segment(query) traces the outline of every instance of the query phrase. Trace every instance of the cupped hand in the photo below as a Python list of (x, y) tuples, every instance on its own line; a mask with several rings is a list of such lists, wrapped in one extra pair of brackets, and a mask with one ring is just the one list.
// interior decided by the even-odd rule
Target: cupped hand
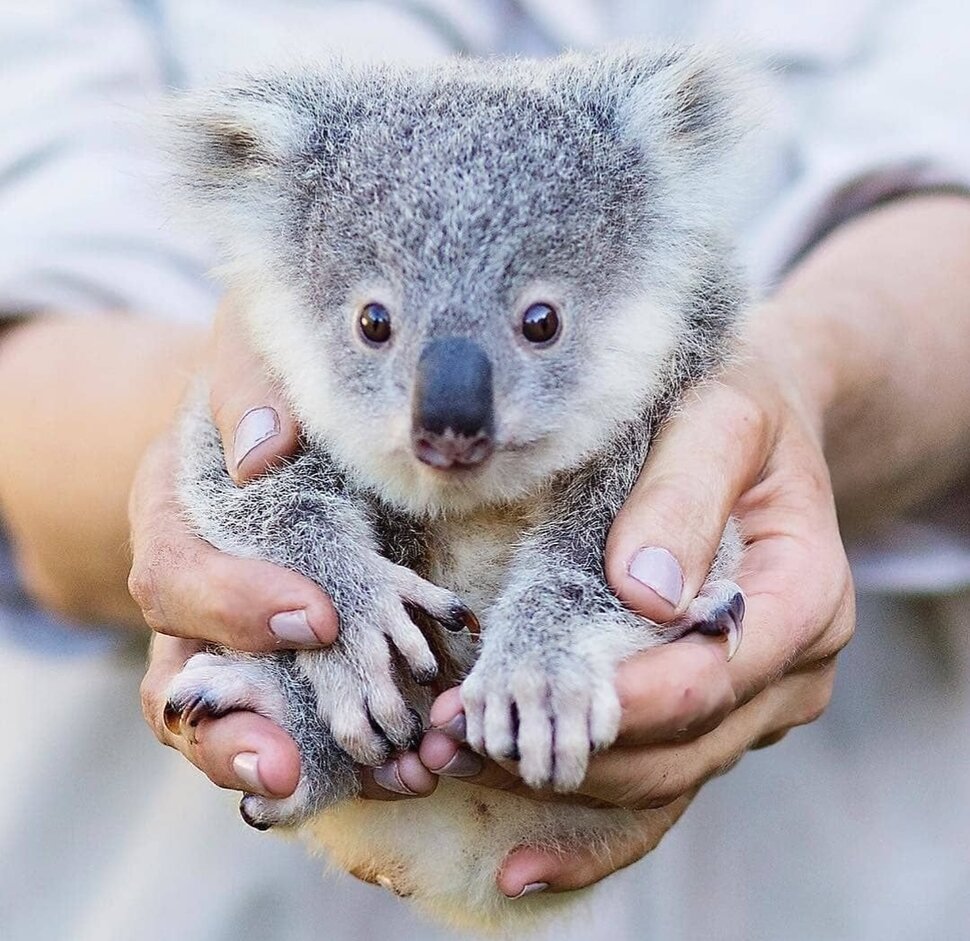
[[(289, 570), (259, 560), (241, 559), (222, 553), (192, 533), (183, 520), (174, 494), (178, 444), (169, 432), (147, 451), (137, 475), (129, 504), (133, 564), (128, 585), (154, 635), (148, 669), (141, 688), (143, 713), (160, 741), (178, 749), (218, 786), (276, 797), (289, 796), (297, 785), (301, 760), (293, 739), (269, 720), (252, 712), (239, 712), (217, 719), (206, 719), (190, 730), (165, 717), (165, 693), (171, 681), (190, 657), (211, 642), (250, 652), (317, 648), (333, 643), (338, 630), (337, 617), (329, 598), (314, 583)], [(222, 437), (228, 471), (239, 485), (273, 468), (297, 449), (300, 433), (279, 392), (269, 380), (228, 305), (220, 313), (214, 330), (209, 378), (213, 414)], [(384, 768), (362, 770), (362, 790), (370, 796), (388, 799), (431, 793), (437, 781), (413, 755), (400, 757)]]
[[(840, 536), (816, 417), (809, 399), (778, 364), (772, 350), (755, 345), (747, 359), (718, 382), (705, 386), (690, 396), (659, 437), (636, 487), (613, 526), (607, 545), (606, 570), (612, 587), (630, 607), (655, 620), (666, 621), (681, 613), (702, 585), (729, 515), (738, 518), (748, 546), (740, 580), (747, 601), (743, 643), (729, 662), (724, 643), (695, 635), (643, 653), (622, 664), (617, 680), (624, 715), (616, 746), (592, 758), (580, 798), (644, 811), (640, 824), (611, 847), (608, 863), (600, 851), (584, 850), (560, 854), (523, 847), (511, 854), (498, 877), (501, 890), (512, 898), (531, 885), (564, 891), (591, 884), (651, 851), (705, 781), (731, 767), (747, 750), (779, 740), (790, 729), (818, 718), (831, 697), (835, 656), (848, 641), (854, 628), (854, 591)], [(434, 773), (540, 797), (516, 777), (514, 768), (485, 761), (461, 745), (461, 702), (457, 688), (439, 696), (419, 755)], [(663, 565), (637, 564), (660, 557)]]

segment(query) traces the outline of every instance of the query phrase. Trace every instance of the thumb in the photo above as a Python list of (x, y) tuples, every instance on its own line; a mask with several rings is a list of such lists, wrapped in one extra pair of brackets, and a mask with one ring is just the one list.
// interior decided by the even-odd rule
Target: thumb
[(655, 621), (663, 623), (682, 613), (704, 584), (730, 514), (742, 493), (755, 482), (766, 461), (770, 426), (764, 413), (752, 398), (727, 384), (712, 384), (701, 388), (669, 421), (652, 446), (645, 467), (611, 529), (606, 546), (605, 570), (611, 587), (632, 610)]
[(228, 301), (222, 305), (216, 319), (214, 335), (213, 364), (210, 398), (214, 418), (222, 439), (227, 468), (237, 484), (264, 473), (298, 450), (299, 430), (282, 395), (266, 374), (265, 367), (251, 346), (240, 319)]

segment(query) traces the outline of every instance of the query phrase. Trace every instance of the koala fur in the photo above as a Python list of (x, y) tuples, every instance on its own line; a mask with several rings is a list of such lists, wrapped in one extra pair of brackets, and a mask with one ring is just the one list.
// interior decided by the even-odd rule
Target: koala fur
[[(574, 895), (546, 893), (508, 901), (495, 886), (499, 864), (514, 845), (604, 845), (636, 812), (539, 802), (445, 778), (429, 799), (388, 803), (358, 800), (355, 763), (375, 765), (418, 740), (436, 692), (461, 681), (469, 746), (496, 759), (516, 757), (525, 782), (569, 793), (582, 783), (591, 749), (608, 748), (617, 734), (620, 710), (613, 683), (616, 667), (628, 655), (694, 630), (739, 631), (744, 604), (735, 583), (741, 539), (730, 526), (707, 582), (683, 618), (660, 626), (628, 612), (606, 585), (602, 558), (608, 530), (647, 456), (651, 439), (684, 392), (724, 364), (746, 300), (726, 213), (747, 125), (745, 82), (727, 61), (702, 49), (624, 49), (545, 60), (457, 60), (421, 70), (330, 63), (253, 77), (179, 102), (173, 134), (184, 194), (223, 252), (222, 278), (236, 296), (253, 338), (304, 430), (306, 448), (277, 472), (237, 488), (230, 479), (201, 384), (182, 421), (181, 499), (194, 530), (221, 550), (282, 564), (313, 579), (331, 595), (340, 619), (340, 637), (331, 649), (252, 656), (216, 648), (192, 658), (169, 690), (170, 715), (183, 723), (245, 707), (271, 717), (295, 738), (303, 758), (299, 787), (288, 800), (245, 796), (242, 813), (252, 825), (292, 827), (353, 874), (391, 888), (441, 919), (476, 929), (510, 929), (561, 906)], [(471, 453), (457, 423), (472, 389), (483, 389), (480, 422), (491, 452), (443, 469), (415, 456), (428, 445), (442, 461)], [(552, 342), (530, 343), (523, 335), (523, 311), (553, 307), (561, 326)], [(361, 317), (374, 304), (390, 314), (391, 338), (378, 346), (361, 336)], [(443, 426), (428, 434), (417, 380), (433, 384), (430, 409), (444, 410)]]

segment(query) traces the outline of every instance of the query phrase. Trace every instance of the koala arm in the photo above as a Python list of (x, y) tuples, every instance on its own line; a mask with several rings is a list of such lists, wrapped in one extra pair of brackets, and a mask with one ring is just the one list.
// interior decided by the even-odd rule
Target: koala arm
[[(438, 677), (438, 662), (425, 635), (410, 616), (416, 609), (451, 631), (461, 630), (472, 616), (455, 595), (427, 582), (399, 562), (420, 548), (421, 531), (394, 518), (348, 482), (343, 472), (320, 447), (311, 447), (273, 474), (237, 487), (226, 470), (220, 436), (210, 414), (208, 389), (200, 382), (193, 392), (182, 419), (180, 498), (191, 526), (215, 547), (238, 557), (271, 562), (309, 578), (329, 595), (340, 620), (339, 636), (329, 648), (255, 657), (217, 648), (195, 655), (169, 686), (166, 696), (167, 724), (191, 732), (202, 720), (241, 710), (255, 711), (280, 724), (295, 740), (303, 758), (301, 780), (295, 795), (282, 802), (249, 796), (242, 807), (245, 819), (257, 826), (294, 822), (354, 791), (352, 762), (378, 767), (392, 751), (412, 747), (421, 730), (421, 720), (405, 697), (410, 684), (426, 685)], [(385, 557), (381, 531), (393, 531), (396, 562)]]
[(497, 760), (518, 756), (522, 777), (532, 787), (551, 785), (562, 792), (576, 789), (585, 775), (590, 749), (612, 745), (619, 727), (620, 707), (614, 684), (616, 667), (628, 656), (696, 629), (712, 633), (739, 632), (744, 602), (733, 580), (742, 548), (736, 528), (730, 526), (705, 587), (683, 616), (663, 627), (638, 616), (624, 606), (605, 581), (603, 557), (608, 530), (637, 478), (647, 451), (654, 420), (649, 416), (619, 434), (611, 446), (575, 471), (556, 480), (543, 500), (542, 518), (526, 533), (511, 560), (508, 580), (487, 615), (481, 657), (462, 687), (469, 745)]

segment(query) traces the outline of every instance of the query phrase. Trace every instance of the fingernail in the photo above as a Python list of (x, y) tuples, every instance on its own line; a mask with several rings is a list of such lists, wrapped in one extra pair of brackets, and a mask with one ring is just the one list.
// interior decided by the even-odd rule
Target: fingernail
[(454, 741), (459, 742), (464, 742), (466, 737), (466, 721), (464, 713), (460, 712), (442, 726), (433, 726), (434, 729), (441, 732)]
[(525, 885), (517, 895), (508, 897), (512, 900), (516, 900), (524, 897), (530, 895), (545, 891), (549, 888), (549, 883), (543, 882), (536, 882)]
[(417, 796), (416, 792), (410, 789), (402, 780), (397, 762), (392, 761), (373, 769), (373, 779), (378, 785), (386, 790), (403, 795)]
[(643, 547), (633, 556), (628, 567), (628, 573), (635, 579), (643, 584), (676, 608), (680, 601), (683, 590), (683, 574), (680, 566), (676, 559), (668, 550), (658, 547)]
[(238, 753), (232, 760), (231, 765), (236, 776), (242, 783), (246, 791), (250, 793), (265, 793), (266, 789), (259, 776), (258, 763), (259, 757), (256, 753), (248, 752)]
[(277, 613), (269, 619), (269, 629), (283, 644), (290, 644), (300, 647), (320, 647), (321, 643), (312, 630), (309, 624), (306, 611), (302, 609)]
[(475, 776), (483, 770), (483, 760), (480, 756), (468, 749), (460, 748), (455, 754), (441, 769), (429, 769), (435, 774), (448, 777), (461, 778)]
[(239, 421), (235, 430), (233, 446), (233, 459), (237, 469), (247, 456), (257, 447), (268, 439), (280, 433), (280, 420), (277, 412), (272, 407), (257, 407), (246, 412)]

